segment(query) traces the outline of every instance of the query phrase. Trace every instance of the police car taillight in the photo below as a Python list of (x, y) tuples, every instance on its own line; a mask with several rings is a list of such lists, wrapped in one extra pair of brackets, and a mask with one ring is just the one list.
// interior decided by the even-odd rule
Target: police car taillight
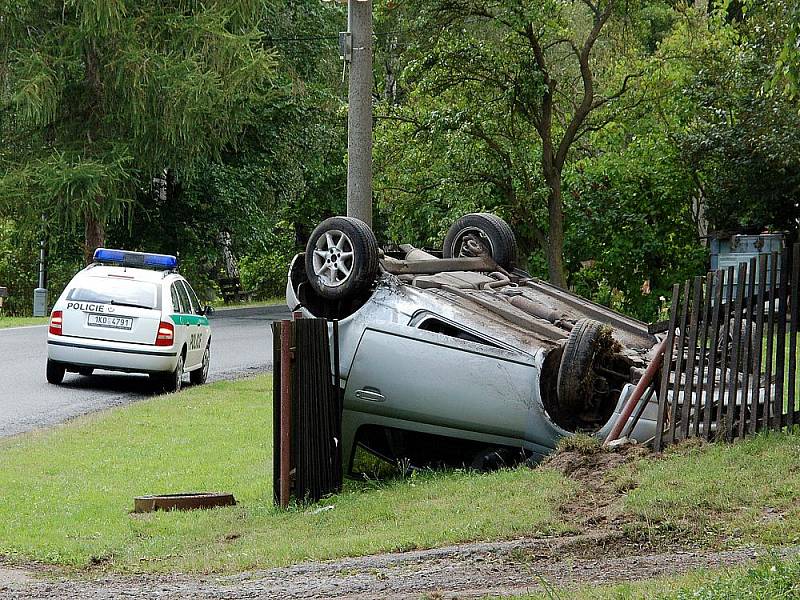
[(157, 346), (171, 346), (174, 341), (174, 325), (171, 323), (162, 321), (159, 326), (155, 344)]
[(51, 315), (49, 326), (49, 333), (55, 335), (62, 335), (63, 317), (62, 311), (53, 311)]

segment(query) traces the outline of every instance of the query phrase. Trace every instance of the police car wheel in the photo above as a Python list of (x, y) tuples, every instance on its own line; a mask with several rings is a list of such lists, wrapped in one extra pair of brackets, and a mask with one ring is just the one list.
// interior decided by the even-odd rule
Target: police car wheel
[(324, 221), (313, 230), (306, 247), (305, 260), (306, 275), (312, 288), (325, 299), (340, 300), (355, 296), (366, 290), (374, 281), (379, 271), (378, 243), (372, 230), (362, 221), (349, 217), (332, 217)]
[(190, 372), (190, 382), (194, 385), (201, 385), (206, 383), (210, 364), (210, 347), (207, 346), (204, 353), (201, 368), (197, 369), (194, 371)]
[(58, 384), (62, 383), (66, 369), (64, 365), (48, 359), (46, 373), (48, 383), (53, 384)]
[(165, 391), (169, 393), (176, 393), (181, 390), (184, 371), (184, 359), (182, 354), (178, 356), (178, 361), (175, 369), (173, 372), (166, 374), (163, 380), (163, 386)]

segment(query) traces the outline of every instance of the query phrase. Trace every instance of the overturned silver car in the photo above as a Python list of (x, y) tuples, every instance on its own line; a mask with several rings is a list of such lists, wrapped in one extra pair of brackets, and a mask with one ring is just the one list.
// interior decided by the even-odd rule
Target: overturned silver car
[[(464, 216), (450, 228), (441, 253), (426, 252), (406, 245), (381, 251), (371, 230), (360, 220), (343, 217), (328, 218), (315, 229), (304, 253), (296, 256), (290, 268), (286, 299), (290, 309), (311, 316), (339, 320), (341, 386), (344, 390), (343, 463), (350, 470), (356, 444), (387, 460), (407, 459), (413, 464), (429, 464), (433, 461), (481, 466), (492, 457), (508, 460), (524, 457), (536, 461), (551, 451), (562, 437), (582, 432), (605, 436), (646, 364), (657, 341), (644, 324), (534, 278), (516, 267), (516, 243), (510, 226), (493, 214), (477, 213)], [(642, 442), (655, 434), (657, 406), (651, 401), (632, 433), (632, 437)]]

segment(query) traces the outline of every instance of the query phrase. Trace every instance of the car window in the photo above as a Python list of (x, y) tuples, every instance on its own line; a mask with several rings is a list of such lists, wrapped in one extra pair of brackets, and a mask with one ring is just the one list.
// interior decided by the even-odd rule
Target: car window
[(185, 289), (180, 283), (180, 281), (176, 281), (173, 285), (177, 290), (178, 294), (180, 298), (181, 309), (181, 313), (186, 314), (192, 314), (191, 305), (187, 293)]
[(138, 307), (152, 309), (160, 308), (160, 287), (152, 283), (112, 277), (88, 277), (80, 280), (68, 293), (66, 299), (70, 301), (78, 301)]
[(180, 297), (178, 293), (177, 281), (170, 286), (173, 309), (176, 312), (180, 313), (184, 312), (183, 308), (181, 304)]
[(418, 329), (429, 331), (456, 338), (461, 339), (488, 346), (495, 347), (499, 346), (460, 328), (450, 323), (434, 318), (427, 318), (418, 324)]
[(187, 281), (184, 280), (181, 282), (186, 289), (187, 294), (191, 304), (192, 310), (195, 314), (201, 314), (202, 310), (201, 306), (196, 294), (192, 288)]

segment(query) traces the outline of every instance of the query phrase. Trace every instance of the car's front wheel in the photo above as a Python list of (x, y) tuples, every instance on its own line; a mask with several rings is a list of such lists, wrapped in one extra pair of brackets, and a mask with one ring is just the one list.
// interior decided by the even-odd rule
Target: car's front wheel
[(53, 384), (58, 384), (62, 383), (66, 369), (64, 365), (48, 359), (47, 363), (46, 374), (48, 383)]
[(329, 300), (342, 300), (352, 298), (367, 289), (374, 281), (379, 271), (378, 243), (371, 229), (362, 221), (349, 217), (332, 217), (324, 221), (313, 231), (306, 247), (305, 262), (306, 273), (311, 287), (322, 297)]
[(190, 382), (194, 385), (201, 385), (206, 383), (210, 364), (210, 347), (207, 346), (204, 353), (201, 368), (195, 370), (190, 373)]

